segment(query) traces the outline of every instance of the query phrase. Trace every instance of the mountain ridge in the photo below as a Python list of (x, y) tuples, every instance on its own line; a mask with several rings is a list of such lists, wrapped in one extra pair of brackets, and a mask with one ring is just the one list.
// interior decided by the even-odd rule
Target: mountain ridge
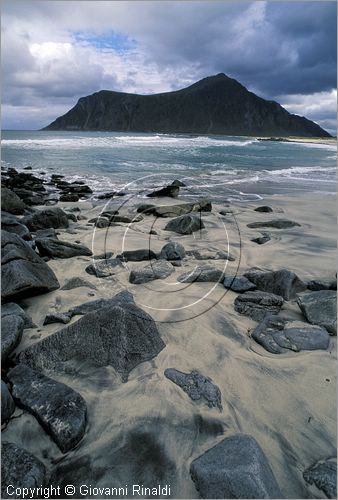
[(137, 94), (106, 90), (100, 90), (88, 96), (81, 97), (73, 108), (41, 130), (140, 132), (209, 134), (255, 136), (269, 137), (274, 136), (332, 137), (329, 133), (307, 118), (291, 114), (275, 101), (266, 100), (247, 90), (240, 82), (222, 73), (205, 78), (185, 88), (173, 91), (154, 94)]

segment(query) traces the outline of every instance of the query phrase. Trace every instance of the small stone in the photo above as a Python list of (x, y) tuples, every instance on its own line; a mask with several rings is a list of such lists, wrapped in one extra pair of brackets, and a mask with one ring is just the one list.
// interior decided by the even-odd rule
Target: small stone
[(241, 293), (248, 291), (254, 290), (256, 289), (256, 285), (243, 276), (232, 276), (228, 277), (225, 277), (223, 283), (224, 287), (232, 290), (236, 292)]
[(249, 317), (256, 321), (261, 321), (269, 314), (278, 314), (284, 302), (283, 297), (271, 293), (259, 291), (249, 291), (240, 295), (236, 298), (234, 303), (236, 311)]
[(159, 259), (172, 260), (180, 260), (184, 258), (186, 254), (184, 247), (182, 244), (174, 242), (170, 242), (163, 246), (163, 247), (159, 255)]
[(177, 278), (179, 282), (187, 283), (204, 282), (221, 282), (224, 277), (224, 272), (211, 266), (204, 266), (202, 267), (196, 267), (193, 271), (187, 272), (181, 275)]

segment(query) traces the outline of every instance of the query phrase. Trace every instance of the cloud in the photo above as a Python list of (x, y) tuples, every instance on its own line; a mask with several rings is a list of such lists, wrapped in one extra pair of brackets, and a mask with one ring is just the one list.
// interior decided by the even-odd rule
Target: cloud
[[(3, 10), (2, 35), (3, 99), (3, 127), (15, 127), (24, 122), (27, 127), (41, 127), (76, 103), (78, 98), (104, 88), (130, 92), (147, 93), (168, 91), (186, 86), (207, 75), (223, 72), (237, 79), (251, 90), (266, 98), (278, 100), (289, 110), (303, 114), (316, 121), (333, 120), (334, 100), (331, 94), (336, 85), (336, 2), (184, 2), (180, 1), (160, 2), (133, 2), (31, 1), (5, 0)], [(311, 108), (310, 101), (316, 104)]]

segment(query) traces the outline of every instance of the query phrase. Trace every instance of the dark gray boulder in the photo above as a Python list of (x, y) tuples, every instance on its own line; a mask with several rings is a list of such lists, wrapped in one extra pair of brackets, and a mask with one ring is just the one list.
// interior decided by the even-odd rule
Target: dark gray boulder
[(297, 299), (297, 302), (301, 310), (305, 317), (310, 323), (324, 327), (330, 333), (335, 335), (337, 332), (337, 292), (334, 290), (321, 290), (299, 295)]
[(92, 289), (97, 289), (95, 285), (82, 278), (78, 277), (74, 277), (65, 281), (65, 283), (61, 288), (61, 290), (70, 290), (76, 288), (82, 287), (86, 287)]
[(106, 228), (110, 226), (110, 222), (108, 218), (107, 217), (99, 216), (101, 217), (96, 217), (89, 220), (88, 222), (90, 223), (94, 223), (97, 228)]
[(1, 360), (5, 361), (11, 353), (17, 346), (21, 340), (24, 327), (24, 322), (23, 318), (17, 315), (7, 315), (1, 318)]
[(46, 238), (50, 238), (57, 239), (59, 233), (53, 228), (47, 228), (49, 229), (45, 229), (37, 230), (35, 233), (35, 237), (40, 239), (40, 238), (44, 239)]
[(247, 224), (247, 227), (252, 228), (270, 227), (278, 229), (285, 229), (294, 227), (298, 226), (302, 226), (299, 223), (285, 219), (274, 219), (276, 220), (263, 221), (259, 222), (255, 222)]
[(1, 213), (1, 225), (2, 229), (8, 232), (16, 234), (25, 240), (31, 240), (32, 238), (30, 232), (26, 226), (19, 221), (21, 220), (13, 215), (3, 211)]
[(204, 228), (204, 224), (200, 216), (191, 214), (186, 214), (173, 219), (169, 222), (165, 226), (164, 230), (176, 232), (176, 233), (186, 235), (191, 234)]
[(18, 304), (10, 302), (12, 303), (6, 303), (2, 305), (1, 310), (1, 318), (2, 318), (9, 315), (13, 315), (20, 316), (24, 321), (24, 328), (35, 328), (36, 326), (33, 322), (31, 317), (18, 305)]
[[(5, 499), (10, 498), (23, 498), (21, 494), (17, 495), (13, 493), (16, 487), (22, 490), (24, 488), (35, 488), (38, 486), (44, 486), (45, 484), (46, 469), (42, 462), (29, 452), (13, 443), (6, 442), (2, 442), (1, 453), (2, 460), (1, 461), (1, 498)], [(7, 489), (12, 484), (14, 488)]]
[(151, 215), (156, 207), (155, 205), (146, 203), (143, 203), (137, 206), (137, 213), (141, 213), (147, 215)]
[(97, 254), (93, 256), (93, 259), (96, 260), (100, 260), (109, 259), (113, 257), (113, 252), (109, 251), (105, 251), (107, 252), (102, 252), (101, 254)]
[(273, 473), (265, 455), (260, 446), (252, 436), (240, 434), (226, 438), (218, 444), (193, 461), (190, 467), (190, 473), (201, 498), (210, 499), (222, 499), (233, 498), (244, 499), (283, 498)]
[(150, 316), (132, 302), (122, 299), (120, 302), (88, 313), (76, 322), (62, 329), (28, 348), (20, 353), (19, 358), (20, 362), (24, 363), (37, 370), (49, 370), (62, 369), (63, 364), (75, 359), (84, 360), (92, 363), (96, 366), (104, 366), (111, 365), (121, 376), (123, 382), (127, 381), (129, 372), (139, 364), (155, 357), (165, 346), (160, 336), (154, 321)]
[(265, 213), (269, 213), (273, 212), (273, 209), (269, 206), (259, 206), (254, 209), (254, 211), (259, 212)]
[(295, 273), (286, 269), (282, 269), (277, 271), (263, 271), (259, 269), (252, 269), (244, 273), (244, 276), (249, 280), (256, 285), (257, 289), (263, 291), (273, 293), (282, 296), (286, 301), (296, 297), (296, 294), (305, 290), (306, 290), (306, 284), (302, 281), (299, 278)]
[(236, 260), (234, 256), (226, 251), (218, 251), (208, 250), (198, 249), (200, 250), (194, 249), (196, 250), (190, 250), (186, 251), (186, 255), (192, 257), (197, 260), (223, 260), (234, 261)]
[(194, 370), (190, 373), (181, 372), (173, 368), (169, 368), (164, 371), (164, 375), (170, 380), (183, 389), (193, 401), (201, 400), (205, 400), (209, 407), (217, 407), (222, 411), (221, 397), (221, 393), (218, 387), (212, 382), (210, 378), (204, 376), (196, 370)]
[(135, 270), (131, 270), (129, 278), (129, 282), (135, 284), (141, 284), (145, 283), (159, 279), (164, 279), (171, 275), (174, 271), (174, 266), (170, 263), (165, 260), (158, 260), (148, 265), (141, 269)]
[(296, 352), (304, 350), (316, 350), (321, 349), (326, 350), (329, 345), (329, 335), (327, 331), (321, 327), (310, 325), (307, 323), (277, 316), (272, 315), (267, 317), (252, 331), (251, 336), (254, 340), (265, 348), (269, 352), (276, 354), (280, 354), (290, 350)]
[(325, 278), (321, 279), (317, 279), (311, 280), (307, 283), (307, 288), (312, 291), (327, 290), (337, 290), (337, 279), (329, 278)]
[(54, 323), (59, 323), (68, 324), (70, 321), (72, 316), (70, 314), (58, 312), (53, 312), (47, 314), (43, 322), (43, 325), (46, 325)]
[(221, 282), (224, 277), (224, 272), (211, 266), (202, 266), (196, 268), (193, 270), (180, 275), (177, 279), (180, 282), (186, 283), (203, 282)]
[(129, 261), (149, 261), (153, 259), (156, 259), (156, 254), (151, 249), (147, 248), (145, 249), (139, 249), (135, 250), (125, 251), (115, 257), (118, 259), (128, 262)]
[(172, 183), (171, 185), (174, 186), (182, 187), (186, 187), (186, 184), (179, 180), (175, 179)]
[(278, 314), (284, 302), (283, 297), (271, 293), (259, 291), (249, 291), (240, 295), (235, 299), (234, 306), (236, 311), (249, 317), (256, 321), (261, 321), (269, 314)]
[(155, 191), (151, 193), (147, 194), (147, 197), (168, 197), (175, 198), (178, 196), (180, 187), (175, 184), (173, 184), (160, 189)]
[(37, 238), (35, 242), (40, 255), (42, 256), (47, 256), (53, 258), (59, 258), (63, 259), (81, 255), (88, 256), (92, 256), (92, 251), (86, 246), (59, 240), (52, 238)]
[(1, 248), (2, 246), (2, 264), (1, 268), (2, 278), (2, 299), (6, 301), (48, 292), (59, 288), (59, 283), (54, 273), (47, 265), (27, 243), (15, 234), (2, 231)]
[(161, 217), (165, 218), (181, 216), (193, 212), (211, 212), (212, 206), (210, 200), (205, 199), (198, 202), (178, 204), (161, 206), (157, 206), (148, 204), (142, 204), (137, 207), (137, 212), (142, 213), (145, 215), (153, 215), (156, 217)]
[(74, 193), (63, 193), (60, 197), (59, 201), (62, 202), (75, 202), (79, 201), (80, 198), (78, 194)]
[(22, 221), (31, 231), (36, 231), (40, 229), (53, 228), (68, 228), (69, 224), (68, 218), (66, 213), (62, 209), (58, 207), (53, 207), (35, 211), (33, 214), (32, 214), (23, 218)]
[(133, 217), (129, 216), (117, 215), (111, 215), (109, 219), (109, 224), (112, 225), (112, 223), (134, 223), (141, 222), (143, 219), (144, 218), (140, 215)]
[(89, 274), (94, 275), (100, 278), (108, 277), (113, 275), (123, 269), (123, 265), (120, 259), (116, 258), (110, 258), (112, 259), (107, 259), (100, 261), (96, 261), (85, 268), (85, 271)]
[(71, 316), (78, 315), (84, 315), (102, 308), (111, 306), (112, 307), (119, 304), (134, 303), (134, 300), (132, 294), (126, 290), (123, 290), (111, 298), (107, 299), (102, 299), (102, 298), (90, 301), (74, 307), (69, 310), (67, 314), (71, 314)]
[(269, 233), (263, 232), (262, 231), (262, 236), (261, 236), (251, 239), (251, 241), (260, 245), (264, 244), (271, 240)]
[(80, 394), (64, 384), (56, 381), (38, 372), (23, 364), (19, 364), (8, 372), (7, 376), (12, 386), (12, 394), (17, 405), (23, 408), (33, 415), (52, 438), (63, 453), (65, 453), (75, 447), (82, 438), (86, 427), (86, 421), (87, 409), (85, 401)]
[(328, 499), (337, 499), (337, 463), (335, 459), (331, 459), (314, 465), (310, 467), (303, 472), (303, 476), (306, 482), (310, 484), (315, 484), (316, 487), (324, 492)]
[(256, 285), (243, 276), (226, 276), (224, 279), (223, 284), (225, 288), (230, 289), (236, 292), (241, 293), (248, 291), (254, 290), (256, 289)]
[(22, 215), (27, 207), (25, 203), (19, 198), (15, 192), (5, 187), (1, 187), (1, 210), (13, 214), (18, 215)]
[(2, 424), (8, 421), (12, 414), (14, 413), (15, 409), (15, 404), (6, 384), (2, 379), (1, 381), (1, 422)]
[(170, 242), (163, 246), (159, 255), (159, 259), (172, 260), (180, 260), (184, 258), (186, 254), (184, 247), (182, 244), (175, 242)]

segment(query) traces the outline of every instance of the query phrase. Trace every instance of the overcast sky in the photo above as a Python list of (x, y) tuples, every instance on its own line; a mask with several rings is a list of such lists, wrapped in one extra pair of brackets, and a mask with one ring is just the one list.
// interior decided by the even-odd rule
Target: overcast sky
[(168, 91), (184, 87), (206, 76), (222, 72), (238, 80), (250, 90), (265, 98), (277, 100), (289, 111), (308, 117), (335, 134), (336, 124), (336, 2), (306, 1), (279, 2), (271, 1), (242, 2), (216, 1), (156, 1), (150, 2), (104, 1), (3, 0), (2, 6), (2, 129), (36, 129), (41, 128), (74, 106), (79, 97), (104, 89), (143, 93)]

